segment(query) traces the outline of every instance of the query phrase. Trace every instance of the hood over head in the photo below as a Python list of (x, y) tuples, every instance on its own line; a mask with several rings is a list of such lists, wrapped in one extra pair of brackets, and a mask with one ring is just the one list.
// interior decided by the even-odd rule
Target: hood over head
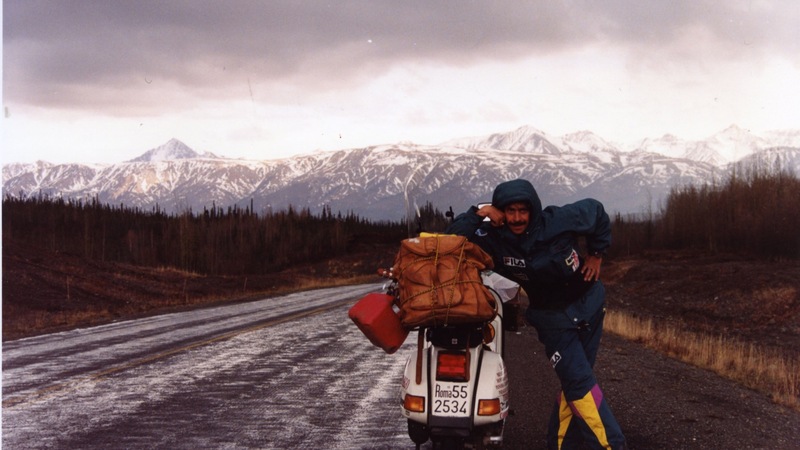
[(542, 205), (537, 193), (533, 186), (529, 181), (521, 179), (516, 179), (499, 184), (494, 191), (492, 199), (492, 205), (498, 209), (502, 209), (513, 203), (520, 202), (527, 202), (530, 206), (530, 213), (531, 223), (535, 223), (542, 211)]

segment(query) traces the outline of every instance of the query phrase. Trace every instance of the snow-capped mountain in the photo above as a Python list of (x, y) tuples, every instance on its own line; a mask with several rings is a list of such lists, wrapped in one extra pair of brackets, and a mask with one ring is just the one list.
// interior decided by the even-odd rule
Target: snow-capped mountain
[(740, 160), (761, 150), (774, 147), (800, 147), (800, 131), (795, 130), (773, 131), (761, 136), (756, 136), (748, 130), (733, 125), (701, 141), (686, 141), (669, 134), (656, 139), (645, 139), (637, 144), (634, 148), (676, 158), (684, 158), (695, 161), (705, 162), (722, 167)]
[(692, 184), (699, 185), (724, 178), (730, 163), (777, 166), (800, 173), (800, 131), (782, 131), (759, 137), (733, 126), (702, 141), (685, 141), (673, 136), (645, 140), (628, 150), (587, 131), (552, 137), (532, 127), (524, 127), (505, 133), (452, 140), (433, 147), (406, 143), (324, 152), (278, 160), (252, 161), (219, 157), (208, 153), (200, 155), (176, 138), (125, 163), (108, 165), (54, 164), (39, 162), (31, 164), (10, 164), (3, 167), (3, 189), (7, 195), (48, 195), (87, 199), (98, 198), (101, 202), (178, 212), (190, 209), (200, 213), (204, 208), (253, 205), (256, 212), (285, 209), (289, 205), (317, 212), (327, 204), (333, 211), (352, 212), (371, 219), (400, 219), (406, 215), (406, 203), (412, 208), (428, 202), (442, 210), (462, 211), (472, 204), (489, 199), (496, 183), (515, 178), (527, 178), (535, 185), (544, 204), (562, 204), (590, 196), (601, 200), (610, 212), (629, 213), (656, 212), (672, 186)]
[(455, 147), (473, 151), (485, 149), (491, 149), (501, 151), (508, 151), (557, 155), (561, 153), (561, 150), (551, 142), (545, 133), (535, 128), (529, 126), (525, 126), (506, 133), (496, 133), (487, 137), (459, 139), (447, 142), (441, 145), (447, 147)]
[(176, 160), (181, 159), (210, 158), (218, 158), (214, 154), (207, 152), (201, 155), (196, 152), (178, 139), (173, 138), (164, 144), (148, 151), (138, 157), (127, 162), (150, 162)]

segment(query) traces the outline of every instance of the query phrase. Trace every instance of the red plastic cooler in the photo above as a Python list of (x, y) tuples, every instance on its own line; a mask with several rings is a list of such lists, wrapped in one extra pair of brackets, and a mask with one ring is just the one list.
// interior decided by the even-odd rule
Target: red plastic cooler
[(381, 348), (389, 354), (394, 353), (405, 341), (409, 331), (402, 326), (400, 319), (392, 308), (393, 300), (392, 296), (378, 293), (370, 293), (356, 303), (349, 311), (348, 315), (373, 344)]

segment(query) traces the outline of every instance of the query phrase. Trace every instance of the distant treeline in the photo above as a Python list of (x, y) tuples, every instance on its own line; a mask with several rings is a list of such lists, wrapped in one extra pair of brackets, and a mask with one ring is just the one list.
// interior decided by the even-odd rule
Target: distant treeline
[(96, 260), (120, 262), (153, 267), (172, 267), (203, 274), (213, 275), (270, 273), (295, 265), (324, 260), (346, 253), (353, 245), (369, 245), (373, 243), (398, 242), (406, 236), (406, 226), (400, 222), (371, 222), (351, 213), (334, 215), (328, 207), (315, 216), (306, 209), (297, 210), (291, 207), (284, 211), (259, 214), (236, 207), (207, 209), (200, 213), (167, 214), (157, 208), (153, 211), (103, 204), (96, 200), (85, 202), (76, 200), (38, 196), (23, 199), (6, 196), (3, 201), (3, 240), (35, 245)]
[(744, 168), (740, 166), (723, 183), (700, 186), (686, 186), (673, 188), (666, 201), (663, 210), (646, 217), (624, 219), (618, 215), (613, 226), (614, 252), (624, 254), (638, 253), (644, 250), (655, 250), (694, 249), (711, 252), (725, 252), (743, 254), (766, 259), (800, 259), (800, 181), (796, 174), (778, 169), (767, 169), (762, 167)]
[[(157, 209), (152, 211), (102, 204), (96, 200), (86, 202), (43, 196), (20, 198), (6, 196), (3, 201), (3, 241), (11, 240), (102, 261), (122, 262), (153, 267), (172, 267), (208, 275), (260, 274), (347, 254), (356, 245), (393, 244), (420, 231), (443, 231), (451, 219), (453, 212), (443, 213), (428, 202), (418, 211), (417, 223), (368, 221), (352, 213), (334, 215), (327, 206), (320, 214), (312, 214), (306, 209), (255, 214), (248, 208), (208, 209), (200, 213), (167, 214)], [(701, 251), (738, 253), (764, 258), (800, 258), (800, 182), (796, 175), (779, 170), (769, 171), (751, 169), (737, 171), (721, 184), (675, 187), (669, 195), (662, 210), (643, 217), (625, 217), (618, 215), (614, 218), (611, 256), (637, 254), (650, 250), (696, 249)]]

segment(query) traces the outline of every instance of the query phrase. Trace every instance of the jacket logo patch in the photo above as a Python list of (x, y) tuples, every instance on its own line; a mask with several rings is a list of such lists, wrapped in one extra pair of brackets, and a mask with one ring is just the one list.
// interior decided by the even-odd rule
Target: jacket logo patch
[(552, 356), (550, 359), (551, 364), (554, 369), (558, 363), (562, 358), (559, 352), (557, 350)]
[(483, 237), (488, 235), (488, 234), (485, 230), (479, 229), (478, 228), (475, 232), (476, 235), (480, 237)]
[(572, 252), (569, 257), (565, 259), (566, 266), (571, 267), (571, 268), (573, 272), (577, 271), (580, 265), (580, 262), (579, 257), (577, 251), (573, 249)]
[(503, 257), (503, 264), (506, 266), (510, 267), (525, 268), (526, 264), (524, 259), (509, 257)]

